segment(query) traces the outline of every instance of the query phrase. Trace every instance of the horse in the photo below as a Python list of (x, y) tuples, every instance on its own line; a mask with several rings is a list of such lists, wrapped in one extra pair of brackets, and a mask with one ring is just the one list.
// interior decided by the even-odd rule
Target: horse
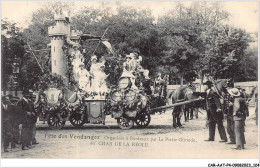
[[(196, 102), (180, 106), (178, 106), (174, 108), (172, 113), (173, 121), (173, 127), (180, 127), (182, 126), (181, 121), (182, 111), (184, 111), (185, 122), (186, 121), (187, 121), (189, 117), (189, 111), (191, 116), (192, 116), (193, 110), (195, 108), (203, 107), (205, 105), (205, 101), (202, 100), (201, 102)], [(191, 85), (186, 85), (180, 87), (175, 91), (170, 94), (170, 95), (172, 98), (172, 103), (177, 103), (181, 101), (184, 101), (196, 99), (203, 95), (203, 96), (207, 95), (205, 93), (203, 94), (196, 94), (195, 91), (195, 87)], [(231, 79), (220, 79), (216, 81), (213, 81), (215, 80), (209, 78), (208, 80), (212, 81), (213, 85), (213, 90), (215, 90), (221, 99), (223, 98), (224, 94), (228, 93), (227, 92), (227, 88), (229, 87), (232, 87), (234, 85)], [(206, 85), (203, 85), (204, 89), (206, 90), (208, 89)]]
[(233, 83), (232, 79), (219, 79), (216, 81), (212, 80), (214, 79), (210, 79), (208, 80), (212, 81), (213, 85), (212, 88), (220, 97), (224, 97), (222, 96), (227, 93), (227, 89), (229, 88), (233, 88), (234, 87), (234, 83)]
[[(175, 92), (170, 93), (170, 97), (172, 97), (172, 103), (178, 103), (178, 102), (190, 100), (199, 98), (199, 96), (195, 94), (194, 95), (195, 87), (191, 85), (180, 86)], [(173, 110), (172, 114), (173, 120), (173, 127), (177, 127), (177, 126), (181, 127), (182, 125), (180, 120), (182, 115), (182, 110), (184, 113), (184, 117), (186, 122), (189, 118), (189, 116), (193, 117), (193, 105), (194, 107), (195, 103), (190, 103), (192, 104), (188, 104), (180, 106), (176, 106)]]
[[(153, 85), (154, 84), (151, 94), (149, 95), (150, 99), (149, 100), (151, 107), (152, 108), (154, 108), (166, 105), (167, 101), (167, 87), (169, 79), (169, 76), (167, 75), (165, 75), (160, 81), (158, 84), (159, 85), (155, 85), (153, 81)], [(160, 113), (165, 111), (163, 110), (161, 111), (160, 112)]]
[[(185, 122), (189, 121), (187, 120), (192, 120), (194, 115), (193, 114), (194, 110), (195, 112), (195, 117), (198, 118), (198, 108), (202, 107), (204, 105), (200, 104), (204, 102), (202, 101), (198, 102), (194, 102), (184, 105), (184, 112)], [(197, 99), (201, 96), (197, 94), (196, 93), (196, 89), (194, 85), (191, 85), (187, 87), (185, 95), (185, 100), (192, 100)]]

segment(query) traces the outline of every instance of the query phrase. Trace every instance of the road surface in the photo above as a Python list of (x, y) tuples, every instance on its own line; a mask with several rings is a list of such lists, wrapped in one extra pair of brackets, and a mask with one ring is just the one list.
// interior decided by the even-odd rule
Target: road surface
[[(250, 108), (250, 116), (247, 118), (245, 130), (246, 141), (245, 150), (238, 151), (233, 149), (236, 145), (230, 145), (223, 143), (219, 143), (220, 140), (218, 131), (216, 130), (215, 142), (208, 142), (203, 141), (208, 138), (208, 129), (205, 128), (205, 121), (206, 116), (205, 111), (201, 111), (203, 114), (199, 113), (199, 119), (194, 119), (187, 122), (182, 121), (183, 125), (183, 128), (172, 129), (172, 120), (171, 111), (166, 111), (166, 113), (152, 115), (150, 124), (147, 128), (141, 129), (136, 126), (129, 130), (123, 130), (118, 127), (115, 119), (114, 119), (107, 115), (106, 121), (106, 125), (93, 125), (85, 124), (82, 128), (78, 129), (74, 128), (68, 121), (62, 130), (49, 130), (47, 123), (43, 125), (41, 121), (37, 123), (37, 134), (36, 139), (40, 143), (29, 150), (23, 151), (20, 148), (16, 148), (7, 153), (2, 153), (2, 158), (61, 158), (65, 159), (66, 158), (121, 158), (246, 158), (258, 158), (258, 130), (255, 123), (254, 108)], [(226, 120), (225, 122), (225, 129), (226, 127)]]

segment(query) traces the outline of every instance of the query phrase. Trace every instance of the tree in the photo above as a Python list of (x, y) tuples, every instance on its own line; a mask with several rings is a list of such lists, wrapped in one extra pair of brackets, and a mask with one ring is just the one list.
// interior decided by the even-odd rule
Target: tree
[[(28, 52), (29, 48), (28, 43), (33, 50), (38, 50), (47, 49), (47, 45), (50, 43), (50, 39), (48, 36), (48, 27), (54, 25), (55, 21), (54, 19), (54, 15), (66, 12), (69, 14), (71, 13), (71, 10), (74, 3), (72, 2), (48, 2), (46, 6), (36, 11), (32, 15), (32, 19), (31, 23), (28, 28), (24, 29), (23, 33), (24, 37), (24, 41), (26, 42), (25, 48)], [(25, 55), (22, 67), (22, 73), (24, 77), (23, 84), (25, 86), (29, 86), (31, 89), (34, 84), (39, 82), (40, 78), (38, 77), (42, 76), (42, 72), (31, 52), (29, 52)], [(40, 66), (44, 68), (44, 73), (50, 73), (51, 68), (50, 59), (50, 51), (46, 50), (47, 51), (34, 51), (36, 58), (39, 62)]]
[[(150, 70), (150, 76), (159, 71), (165, 74), (169, 74), (171, 80), (178, 77), (183, 81), (192, 81), (199, 73), (203, 69), (209, 69), (211, 74), (216, 78), (225, 78), (234, 77), (239, 81), (256, 78), (256, 72), (252, 70), (257, 66), (251, 62), (255, 61), (256, 57), (251, 56), (255, 52), (246, 49), (250, 40), (248, 35), (245, 31), (233, 28), (224, 24), (228, 19), (229, 14), (221, 9), (221, 3), (217, 2), (192, 2), (191, 6), (186, 6), (181, 3), (177, 3), (170, 12), (162, 16), (157, 20), (153, 17), (152, 13), (149, 9), (144, 10), (121, 6), (121, 3), (117, 3), (116, 9), (108, 7), (103, 2), (99, 9), (87, 7), (83, 7), (80, 11), (76, 11), (71, 18), (71, 29), (81, 30), (86, 34), (90, 34), (98, 36), (102, 36), (107, 28), (104, 38), (109, 40), (115, 52), (112, 59), (107, 61), (112, 65), (106, 69), (106, 73), (115, 73), (108, 78), (112, 83), (117, 80), (116, 76), (120, 74), (122, 69), (121, 66), (125, 55), (134, 51), (143, 57), (143, 67)], [(65, 3), (51, 2), (47, 6), (33, 13), (32, 24), (23, 33), (24, 37), (24, 41), (28, 42), (34, 50), (45, 48), (50, 41), (48, 37), (48, 27), (54, 24), (54, 13), (67, 11), (72, 14), (73, 3), (63, 2)], [(86, 51), (86, 66), (92, 53), (99, 57), (107, 55), (111, 57), (107, 52), (106, 48), (101, 44), (97, 47), (98, 41), (83, 41), (82, 46)], [(34, 58), (29, 54), (24, 57), (24, 73), (30, 68), (30, 74), (25, 74), (27, 82), (32, 83), (37, 81), (33, 78), (41, 75), (40, 70)], [(46, 73), (50, 72), (50, 62), (48, 62), (50, 56), (48, 52), (35, 52), (38, 60), (44, 68)], [(3, 42), (6, 39), (2, 38)], [(27, 45), (26, 50), (29, 50)], [(96, 47), (98, 48), (94, 53)]]
[(196, 24), (194, 15), (190, 13), (190, 9), (185, 7), (181, 4), (177, 4), (177, 11), (172, 11), (168, 14), (159, 19), (160, 28), (163, 33), (164, 42), (165, 42), (164, 54), (161, 60), (163, 65), (174, 66), (177, 70), (172, 75), (179, 76), (181, 80), (181, 86), (185, 77), (189, 81), (195, 76), (194, 69), (194, 63), (199, 57), (199, 51), (198, 44), (201, 43), (199, 38), (199, 28)]
[(257, 46), (253, 46), (253, 44), (252, 43), (250, 47), (250, 43), (249, 42), (249, 47), (245, 50), (245, 54), (244, 55), (243, 60), (241, 60), (241, 64), (240, 69), (244, 70), (243, 71), (242, 77), (241, 81), (257, 81), (258, 79), (258, 50)]
[(232, 78), (236, 81), (240, 81), (243, 80), (244, 76), (243, 70), (241, 65), (245, 59), (245, 51), (248, 46), (250, 39), (247, 33), (240, 29), (234, 29), (228, 26), (221, 26), (216, 28), (211, 29), (211, 33), (204, 42), (208, 44), (204, 47), (208, 50), (205, 52), (204, 63), (203, 61), (204, 67), (208, 65), (208, 69), (210, 69), (211, 74), (216, 78)]
[[(16, 26), (16, 23), (11, 22), (6, 19), (4, 19), (1, 26), (2, 30), (1, 39), (1, 54), (2, 78), (2, 90), (7, 90), (8, 88), (8, 83), (10, 83), (12, 72), (12, 67), (14, 60), (15, 57), (22, 61), (24, 57), (25, 50), (24, 49), (24, 45), (23, 36), (20, 28)], [(20, 79), (22, 78), (17, 78)]]

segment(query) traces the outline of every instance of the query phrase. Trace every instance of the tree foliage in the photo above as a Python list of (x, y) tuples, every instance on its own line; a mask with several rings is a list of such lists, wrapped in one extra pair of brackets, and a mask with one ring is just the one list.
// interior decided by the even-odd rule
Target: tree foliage
[(10, 82), (12, 76), (11, 76), (13, 72), (13, 66), (14, 58), (16, 57), (21, 62), (19, 63), (23, 62), (25, 50), (24, 49), (24, 42), (22, 33), (20, 29), (16, 25), (16, 23), (11, 22), (5, 19), (2, 22), (1, 27), (2, 31), (1, 38), (1, 68), (2, 66), (1, 73), (2, 71), (1, 78), (2, 80), (1, 85), (2, 83), (2, 89), (6, 90), (7, 89), (12, 85), (11, 80)]
[[(228, 21), (229, 15), (227, 11), (223, 11), (219, 2), (194, 2), (188, 7), (179, 2), (166, 14), (156, 18), (152, 15), (152, 11), (148, 9), (139, 9), (122, 6), (118, 2), (116, 9), (108, 7), (104, 4), (98, 9), (95, 8), (85, 7), (77, 11), (73, 11), (73, 2), (50, 2), (48, 5), (33, 13), (32, 21), (28, 28), (21, 32), (14, 23), (2, 22), (2, 29), (8, 33), (2, 36), (2, 66), (6, 75), (1, 74), (5, 79), (11, 72), (10, 62), (12, 62), (12, 55), (19, 53), (24, 56), (24, 50), (28, 50), (28, 46), (24, 43), (28, 42), (34, 50), (45, 49), (50, 41), (48, 37), (48, 27), (54, 24), (54, 16), (55, 12), (60, 13), (66, 11), (73, 16), (70, 18), (72, 29), (82, 30), (83, 32), (99, 36), (104, 35), (104, 38), (109, 40), (115, 52), (115, 55), (109, 55), (102, 43), (97, 47), (99, 41), (83, 41), (82, 46), (86, 50), (85, 57), (88, 61), (93, 53), (100, 57), (105, 55), (112, 56), (119, 59), (116, 61), (112, 59), (107, 61), (112, 65), (106, 69), (106, 73), (115, 74), (108, 77), (112, 84), (117, 81), (117, 77), (121, 72), (121, 65), (125, 55), (134, 51), (143, 57), (142, 67), (150, 70), (150, 76), (152, 76), (157, 72), (170, 75), (171, 84), (175, 78), (179, 78), (183, 80), (190, 81), (196, 77), (202, 69), (208, 69), (211, 74), (216, 78), (233, 78), (237, 81), (257, 80), (257, 49), (247, 48), (252, 40), (249, 35), (243, 30), (231, 27), (224, 23)], [(36, 80), (34, 78), (42, 74), (33, 56), (28, 53), (23, 58), (22, 74), (27, 83), (33, 84)], [(47, 72), (50, 64), (49, 60), (50, 58), (49, 52), (35, 52), (38, 60)], [(4, 66), (3, 60), (8, 60)], [(30, 69), (28, 74), (24, 73)]]

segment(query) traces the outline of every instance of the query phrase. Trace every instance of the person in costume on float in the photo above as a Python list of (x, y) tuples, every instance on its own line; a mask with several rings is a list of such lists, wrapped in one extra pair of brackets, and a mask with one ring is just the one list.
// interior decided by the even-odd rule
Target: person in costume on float
[(137, 54), (136, 61), (136, 68), (138, 72), (142, 73), (145, 79), (145, 80), (149, 80), (150, 79), (149, 76), (149, 70), (143, 68), (141, 64), (142, 60), (142, 56), (138, 56)]
[(108, 88), (106, 83), (106, 79), (108, 75), (106, 75), (104, 71), (105, 69), (105, 61), (106, 61), (104, 57), (101, 57), (99, 62), (97, 64), (96, 79), (99, 83), (97, 89), (99, 90), (97, 90), (98, 92), (101, 96), (108, 92)]
[(123, 72), (121, 76), (122, 77), (126, 77), (130, 78), (130, 80), (132, 84), (132, 89), (137, 89), (137, 88), (135, 84), (135, 78), (136, 78), (133, 74), (135, 69), (133, 61), (133, 58), (136, 56), (132, 53), (128, 54), (130, 55), (126, 55), (126, 62), (123, 63)]
[(89, 77), (90, 79), (90, 73), (84, 68), (84, 64), (82, 62), (79, 66), (79, 68), (80, 68), (78, 72), (79, 78), (79, 85), (80, 89), (85, 90), (83, 91), (87, 91), (91, 90), (90, 86), (90, 82)]
[(96, 55), (92, 55), (91, 58), (91, 65), (90, 69), (91, 81), (91, 88), (92, 92), (96, 92), (98, 93), (100, 89), (99, 88), (99, 76), (98, 78), (99, 73), (98, 72), (100, 71), (100, 67), (98, 63), (97, 62), (97, 57)]
[(101, 66), (100, 69), (99, 82), (100, 94), (103, 95), (105, 94), (103, 93), (108, 93), (109, 91), (108, 87), (107, 86), (106, 80), (108, 76), (108, 75), (105, 74), (104, 70), (105, 66)]
[(162, 87), (161, 88), (162, 78), (162, 74), (159, 72), (158, 72), (154, 82), (154, 87), (153, 85), (154, 91), (154, 96), (156, 97), (160, 95)]

